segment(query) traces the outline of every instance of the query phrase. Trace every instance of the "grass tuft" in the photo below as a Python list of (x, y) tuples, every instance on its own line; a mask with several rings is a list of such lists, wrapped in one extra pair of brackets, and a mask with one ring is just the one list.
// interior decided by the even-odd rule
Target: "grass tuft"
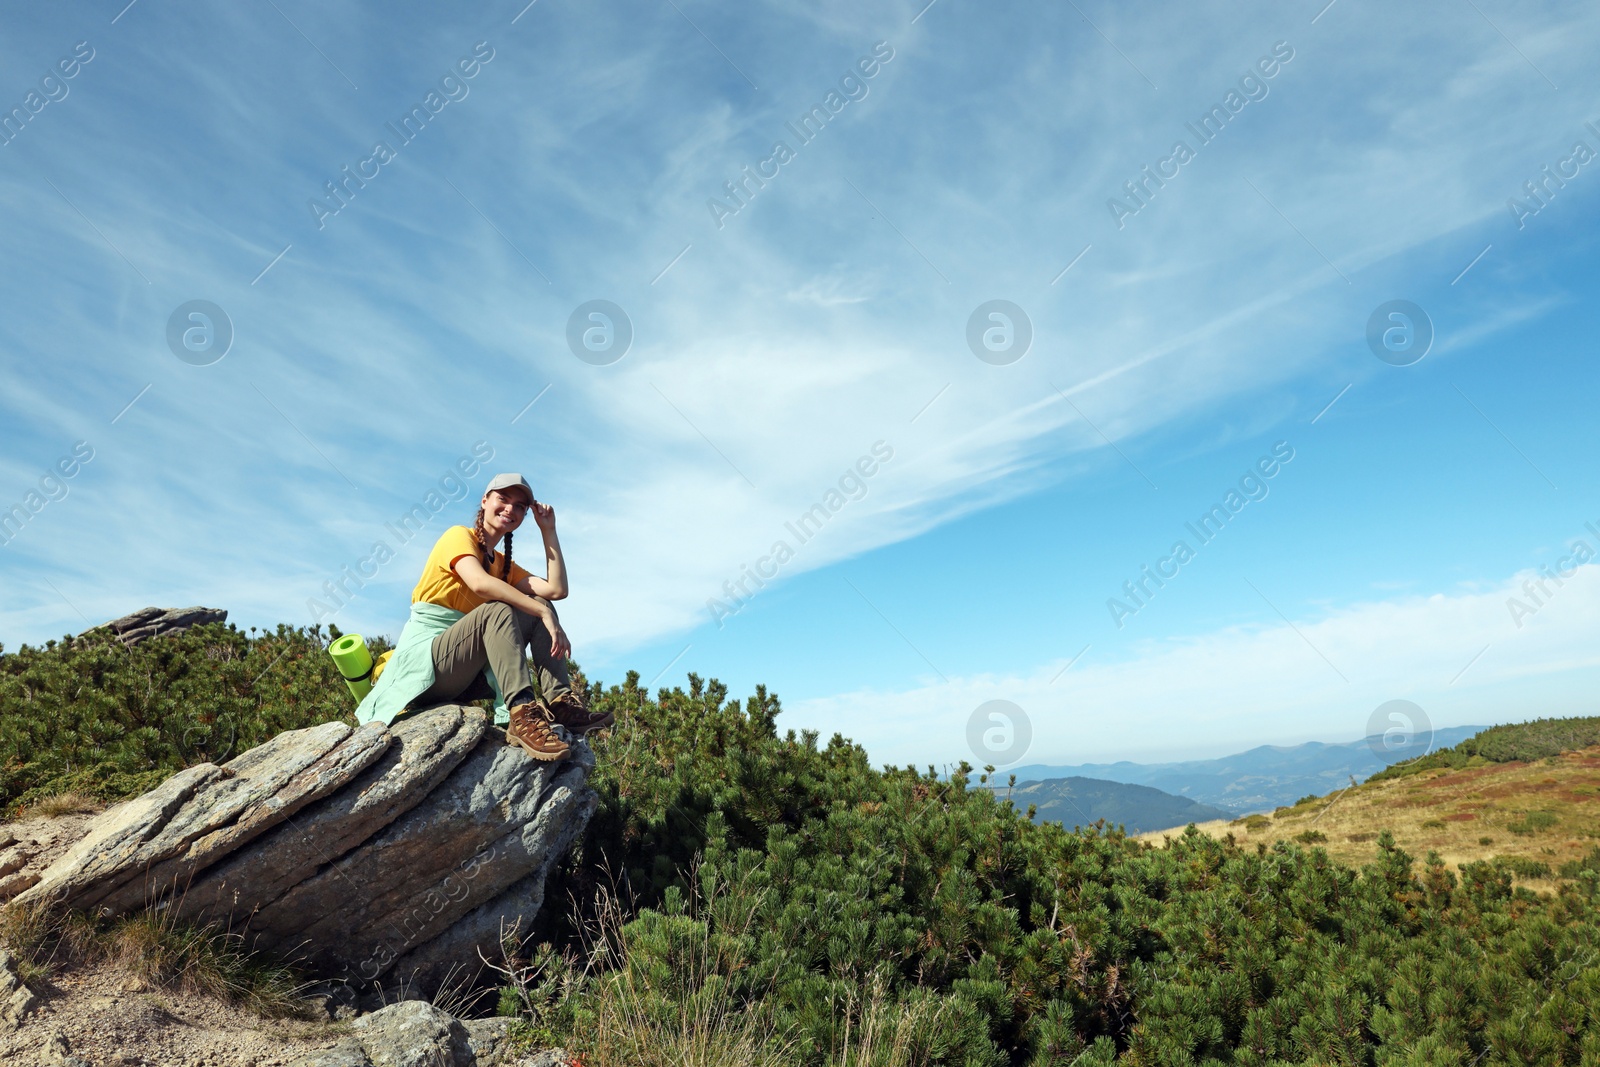
[(17, 821), (58, 817), (77, 814), (97, 814), (107, 807), (106, 802), (86, 793), (74, 790), (66, 791), (38, 798), (19, 811), (16, 816)]
[(242, 936), (215, 925), (199, 926), (175, 921), (166, 911), (146, 910), (114, 920), (98, 922), (76, 911), (53, 911), (42, 905), (12, 905), (0, 910), (0, 943), (18, 959), (20, 976), (31, 984), (41, 983), (62, 967), (105, 964), (151, 988), (213, 996), (268, 1018), (307, 1018), (312, 1008), (302, 995), (307, 987), (292, 968), (246, 948)]

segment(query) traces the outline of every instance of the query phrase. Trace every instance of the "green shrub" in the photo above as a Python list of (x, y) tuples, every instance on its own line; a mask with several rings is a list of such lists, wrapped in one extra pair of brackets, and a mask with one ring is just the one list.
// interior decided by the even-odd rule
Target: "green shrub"
[(1491, 763), (1547, 761), (1565, 752), (1600, 744), (1600, 717), (1575, 717), (1542, 719), (1490, 727), (1448, 749), (1439, 750), (1380, 770), (1368, 778), (1369, 782), (1402, 778), (1432, 769), (1459, 769)]
[(1577, 879), (1586, 871), (1600, 872), (1600, 846), (1595, 846), (1581, 859), (1569, 861), (1561, 865), (1558, 872), (1561, 878), (1570, 879)]
[(1327, 837), (1323, 832), (1313, 829), (1308, 829), (1294, 836), (1294, 840), (1302, 844), (1308, 845), (1327, 842)]
[[(779, 736), (777, 699), (761, 689), (741, 707), (716, 681), (647, 695), (631, 673), (622, 687), (592, 687), (590, 702), (616, 710), (620, 722), (597, 747), (602, 807), (546, 897), (579, 901), (576, 911), (541, 915), (540, 937), (577, 960), (590, 958), (580, 931), (595, 922), (612, 870), (636, 901), (605, 967), (576, 986), (573, 1016), (555, 1029), (576, 1044), (599, 1031), (581, 1007), (624, 992), (622, 974), (688, 977), (693, 945), (716, 942), (724, 956), (714, 970), (718, 1001), (761, 1023), (797, 1065), (842, 1064), (870, 1003), (880, 1020), (916, 1017), (935, 1054), (926, 1063), (979, 1065), (1138, 1062), (1386, 1062), (1410, 1048), (1457, 1049), (1464, 1064), (1492, 1045), (1496, 1061), (1576, 1063), (1582, 1035), (1599, 1023), (1600, 973), (1574, 980), (1564, 998), (1546, 1005), (1549, 980), (1600, 940), (1594, 901), (1577, 895), (1547, 903), (1513, 887), (1513, 871), (1487, 864), (1467, 865), (1458, 879), (1436, 861), (1418, 865), (1381, 833), (1373, 861), (1357, 872), (1287, 843), (1246, 848), (1187, 829), (1163, 847), (1144, 846), (1107, 827), (1037, 826), (968, 780), (973, 770), (872, 769), (863, 750), (837, 735), (824, 746), (812, 732)], [(699, 978), (655, 1000), (655, 1020), (697, 1018)], [(750, 912), (708, 905), (707, 885), (733, 887)], [(1530, 1028), (1499, 1022), (1535, 1010), (1546, 1013)], [(1254, 831), (1273, 824), (1259, 813), (1241, 821)], [(1433, 1014), (1426, 1003), (1456, 1005)]]
[[(778, 730), (779, 700), (761, 687), (741, 704), (717, 680), (647, 693), (632, 672), (620, 687), (583, 683), (594, 706), (617, 712), (617, 726), (594, 737), (599, 808), (548, 886), (532, 932), (536, 963), (506, 960), (520, 1037), (578, 1049), (612, 1041), (584, 1062), (775, 1062), (805, 1067), (919, 1064), (971, 1067), (1103, 1067), (1112, 1063), (1577, 1063), (1590, 1061), (1600, 1027), (1600, 969), (1587, 962), (1600, 943), (1600, 872), (1585, 870), (1556, 897), (1531, 894), (1505, 865), (1412, 860), (1385, 831), (1359, 871), (1289, 842), (1244, 847), (1187, 829), (1159, 848), (1133, 841), (1115, 827), (1038, 824), (972, 781), (973, 768), (874, 768), (863, 749), (840, 736)], [(181, 747), (186, 723), (236, 723), (238, 749), (281, 729), (345, 715), (351, 706), (314, 632), (256, 638), (212, 627), (127, 652), (93, 643), (0, 658), (1, 723), (22, 719), (7, 749), (8, 798), (59, 787), (100, 745), (116, 775), (152, 775), (192, 757), (223, 758)], [(177, 981), (209, 951), (190, 937), (131, 929), (126, 936), (160, 981)], [(250, 684), (274, 641), (288, 672)], [(101, 671), (92, 685), (61, 665)], [(40, 723), (67, 723), (59, 739)], [(598, 953), (594, 930), (610, 930)]]
[(1547, 879), (1551, 877), (1551, 869), (1548, 863), (1533, 860), (1523, 857), (1498, 857), (1493, 862), (1504, 867), (1516, 876), (1529, 879), (1538, 878)]
[[(355, 705), (324, 649), (327, 639), (319, 628), (301, 629), (280, 625), (273, 634), (247, 635), (231, 625), (209, 624), (144, 641), (130, 649), (106, 629), (0, 655), (0, 809), (10, 814), (38, 799), (71, 792), (110, 801), (142, 793), (182, 767), (206, 761), (220, 762), (285, 730), (350, 717)], [(379, 653), (389, 645), (378, 638), (368, 644)]]
[(1559, 821), (1558, 816), (1553, 812), (1541, 810), (1527, 812), (1522, 820), (1510, 823), (1507, 827), (1513, 834), (1522, 835), (1531, 835), (1554, 827)]

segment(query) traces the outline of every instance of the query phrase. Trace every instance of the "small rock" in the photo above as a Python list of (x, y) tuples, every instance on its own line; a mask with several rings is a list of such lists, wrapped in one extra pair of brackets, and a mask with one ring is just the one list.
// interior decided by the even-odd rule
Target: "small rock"
[(373, 1067), (474, 1067), (474, 1056), (465, 1027), (452, 1016), (426, 1001), (404, 1001), (364, 1016), (354, 1022), (352, 1027)]
[(21, 1026), (23, 1017), (38, 1004), (37, 998), (19, 976), (16, 960), (6, 949), (0, 949), (0, 1027), (13, 1030)]
[(351, 1036), (342, 1039), (332, 1048), (314, 1051), (289, 1062), (289, 1067), (372, 1067), (371, 1061), (367, 1057), (359, 1041)]
[(513, 1023), (513, 1019), (502, 1017), (464, 1020), (463, 1025), (467, 1032), (476, 1067), (489, 1067), (498, 1062), (506, 1044), (507, 1033)]
[(39, 1064), (43, 1067), (60, 1067), (68, 1062), (69, 1058), (70, 1048), (64, 1034), (59, 1030), (52, 1030), (46, 1033), (43, 1045), (39, 1053)]
[(550, 1049), (531, 1054), (520, 1059), (507, 1067), (566, 1067), (573, 1062), (568, 1053), (562, 1049)]

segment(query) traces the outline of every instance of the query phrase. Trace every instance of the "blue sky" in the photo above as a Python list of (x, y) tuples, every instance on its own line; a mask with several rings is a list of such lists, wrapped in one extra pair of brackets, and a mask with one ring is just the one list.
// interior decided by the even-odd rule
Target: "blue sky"
[[(494, 458), (331, 617), (343, 630), (397, 634), (426, 548), (449, 522), (468, 522), (489, 473), (520, 469), (555, 507), (574, 586), (561, 615), (590, 676), (680, 685), (687, 671), (783, 696), (785, 725), (854, 737), (881, 763), (985, 761), (968, 728), (985, 701), (1010, 700), (1027, 719), (1026, 763), (1204, 757), (1258, 744), (1359, 738), (1386, 700), (1413, 700), (1436, 726), (1594, 712), (1600, 585), (1571, 542), (1600, 547), (1593, 436), (1595, 235), (1600, 153), (1600, 11), (1580, 3), (1126, 5), (818, 4), (524, 3), (331, 8), (292, 0), (201, 9), (119, 2), (9, 12), (0, 44), (0, 109), (20, 108), (2, 145), (0, 507), (27, 510), (0, 550), (0, 640), (15, 649), (151, 604), (223, 606), (241, 626), (312, 622), (311, 603), (478, 446)], [(1397, 299), (1417, 305), (1435, 334), (1425, 357), (1380, 359), (1366, 337), (1375, 311)], [(576, 356), (568, 318), (593, 299), (620, 306), (634, 334), (621, 359)], [(216, 304), (232, 326), (231, 348), (177, 358), (167, 324), (190, 301)], [(969, 318), (996, 299), (1022, 309), (1032, 344), (981, 360), (968, 343)], [(1277, 447), (1292, 457), (1205, 544), (1186, 530)], [(814, 538), (786, 532), (875, 447), (893, 455), (844, 487)], [(1138, 605), (1122, 592), (1183, 539), (1193, 555)], [(725, 590), (783, 539), (793, 553), (735, 602)], [(1521, 586), (1565, 557), (1569, 576), (1530, 600)], [(80, 441), (94, 454), (67, 478), (46, 478)], [(530, 528), (517, 557), (538, 558)]]

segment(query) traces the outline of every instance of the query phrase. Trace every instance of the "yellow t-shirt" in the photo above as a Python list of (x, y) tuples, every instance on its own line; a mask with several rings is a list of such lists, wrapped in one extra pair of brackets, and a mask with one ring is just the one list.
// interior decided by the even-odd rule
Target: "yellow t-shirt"
[[(487, 601), (472, 593), (453, 570), (456, 562), (464, 557), (473, 556), (482, 559), (471, 528), (459, 525), (446, 530), (432, 548), (412, 596), (412, 603), (429, 602), (467, 613)], [(531, 574), (513, 560), (505, 581), (514, 586)], [(487, 572), (499, 578), (504, 553), (496, 551)]]

